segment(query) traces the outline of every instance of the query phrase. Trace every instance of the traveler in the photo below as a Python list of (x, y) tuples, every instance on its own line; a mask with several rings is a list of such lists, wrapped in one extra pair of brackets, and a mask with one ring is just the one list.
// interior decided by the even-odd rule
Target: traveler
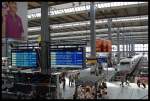
[(129, 75), (127, 74), (125, 78), (125, 81), (126, 85), (130, 86), (129, 85)]
[(105, 82), (103, 80), (102, 82), (102, 86), (107, 89), (107, 86)]
[(140, 89), (140, 86), (141, 82), (139, 78), (137, 81), (137, 85)]
[(101, 99), (102, 97), (102, 86), (100, 84), (98, 87), (97, 95), (97, 99)]
[(99, 70), (99, 74), (101, 74), (103, 69), (102, 65), (100, 64), (102, 63), (99, 63), (98, 70)]
[(63, 87), (64, 90), (65, 88), (65, 84), (66, 82), (65, 77), (62, 77)]
[(73, 86), (73, 84), (74, 80), (73, 75), (71, 75), (71, 86)]
[(93, 99), (94, 97), (92, 95), (92, 90), (90, 86), (87, 86), (86, 89), (85, 98), (88, 99)]
[(69, 75), (69, 86), (71, 86), (71, 75)]
[(140, 84), (142, 84), (145, 89), (146, 87), (146, 85), (143, 80), (142, 83)]
[(79, 96), (79, 99), (85, 99), (85, 95), (82, 91)]
[(120, 84), (123, 88), (124, 86), (124, 80), (125, 82), (124, 77), (121, 77), (121, 84)]

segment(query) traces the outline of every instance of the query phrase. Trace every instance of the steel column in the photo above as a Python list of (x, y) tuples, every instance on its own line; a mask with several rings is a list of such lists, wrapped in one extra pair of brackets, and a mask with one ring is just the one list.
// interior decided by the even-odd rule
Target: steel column
[(111, 32), (112, 20), (110, 17), (108, 20), (108, 39), (112, 41), (112, 33)]
[(94, 2), (91, 2), (90, 5), (90, 39), (91, 53), (91, 57), (94, 57), (95, 59), (96, 55), (96, 40), (95, 27), (95, 11)]
[(117, 58), (118, 64), (120, 61), (120, 39), (119, 41), (120, 34), (119, 36), (120, 32), (118, 27), (117, 34), (117, 44), (118, 42), (117, 47), (118, 56), (117, 54), (118, 57)]
[(50, 38), (49, 29), (49, 25), (48, 21), (49, 23), (48, 18), (48, 2), (41, 2), (41, 72), (44, 74), (48, 74), (49, 68), (50, 70), (50, 65), (49, 65), (50, 63), (49, 48)]
[[(112, 18), (109, 18), (108, 21), (108, 39), (112, 42), (112, 34), (111, 30), (112, 24)], [(110, 51), (109, 56), (110, 61), (111, 59), (111, 57), (112, 55)], [(114, 43), (112, 43), (112, 44), (113, 44)]]
[(123, 47), (123, 57), (125, 57), (125, 40), (124, 33), (122, 33), (123, 41), (123, 45), (122, 43)]

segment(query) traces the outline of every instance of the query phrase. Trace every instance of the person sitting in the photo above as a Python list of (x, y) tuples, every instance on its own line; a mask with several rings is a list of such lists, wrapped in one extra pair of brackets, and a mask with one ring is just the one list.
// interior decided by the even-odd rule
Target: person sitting
[(84, 88), (81, 88), (81, 91), (78, 95), (80, 100), (81, 99), (85, 99), (85, 92)]
[(88, 99), (92, 99), (93, 97), (91, 93), (91, 90), (88, 86), (86, 89), (85, 98)]
[(107, 89), (107, 85), (103, 80), (102, 85), (103, 87)]
[(98, 87), (98, 89), (97, 94), (98, 98), (102, 98), (102, 89), (100, 88), (102, 88), (100, 84)]

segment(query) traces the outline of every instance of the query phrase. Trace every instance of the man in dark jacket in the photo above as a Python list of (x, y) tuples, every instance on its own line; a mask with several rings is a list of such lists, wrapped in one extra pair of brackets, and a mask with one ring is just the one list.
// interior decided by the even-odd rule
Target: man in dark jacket
[(124, 86), (124, 82), (125, 80), (124, 79), (126, 78), (122, 77), (121, 78), (121, 84), (120, 84), (123, 88)]
[(126, 85), (130, 86), (129, 85), (129, 75), (127, 74), (125, 78), (125, 81)]

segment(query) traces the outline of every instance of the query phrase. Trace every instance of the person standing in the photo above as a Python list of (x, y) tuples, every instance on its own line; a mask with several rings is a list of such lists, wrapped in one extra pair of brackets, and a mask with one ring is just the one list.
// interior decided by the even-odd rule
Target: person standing
[(64, 90), (65, 88), (65, 82), (66, 84), (65, 75), (65, 71), (64, 73), (63, 71), (62, 76), (63, 88)]
[(73, 86), (74, 78), (72, 74), (71, 79), (71, 86)]
[(63, 83), (63, 89), (65, 89), (65, 85), (66, 81), (64, 76), (62, 79)]
[(69, 75), (69, 88), (71, 85), (71, 75)]
[(123, 88), (124, 86), (124, 80), (125, 82), (124, 77), (121, 77), (121, 84), (120, 84)]

